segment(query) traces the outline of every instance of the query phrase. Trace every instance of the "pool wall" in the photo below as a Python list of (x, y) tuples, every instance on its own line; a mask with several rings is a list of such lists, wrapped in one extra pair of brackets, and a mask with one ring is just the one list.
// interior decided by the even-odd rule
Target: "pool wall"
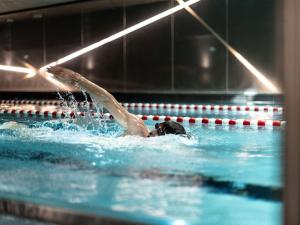
[[(9, 215), (16, 217), (23, 218), (34, 221), (47, 222), (47, 223), (63, 225), (79, 225), (83, 224), (96, 225), (104, 224), (117, 225), (148, 225), (144, 221), (143, 223), (134, 221), (130, 221), (126, 218), (118, 219), (112, 216), (98, 216), (94, 214), (85, 213), (73, 211), (69, 209), (57, 208), (49, 206), (45, 206), (41, 204), (36, 204), (24, 201), (9, 199), (5, 199), (0, 197), (0, 214)], [(1, 223), (1, 216), (0, 218), (0, 225)], [(22, 225), (24, 222), (21, 221)], [(18, 222), (16, 220), (16, 225)], [(152, 220), (152, 225), (154, 224)]]

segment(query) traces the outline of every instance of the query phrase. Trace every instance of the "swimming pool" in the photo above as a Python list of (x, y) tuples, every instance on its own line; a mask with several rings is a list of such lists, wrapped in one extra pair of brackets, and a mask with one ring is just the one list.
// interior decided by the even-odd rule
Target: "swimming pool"
[[(225, 225), (234, 224), (281, 224), (282, 203), (281, 198), (281, 150), (283, 129), (270, 129), (266, 127), (209, 126), (200, 124), (185, 125), (186, 131), (192, 135), (190, 139), (173, 135), (148, 138), (122, 136), (123, 130), (113, 121), (100, 122), (93, 118), (88, 118), (89, 126), (86, 125), (87, 118), (51, 118), (18, 116), (2, 114), (0, 118), (0, 198), (26, 202), (70, 210), (74, 212), (119, 219), (118, 224), (127, 221), (150, 224), (221, 224)], [(217, 112), (218, 118), (257, 118), (262, 116), (266, 119), (282, 119), (282, 114), (234, 114)], [(181, 112), (173, 115), (188, 116), (217, 117), (213, 114), (200, 112)], [(16, 129), (7, 128), (7, 121), (18, 121)], [(40, 110), (57, 109), (58, 106), (38, 106)], [(146, 120), (146, 125), (153, 128), (156, 121)], [(3, 104), (3, 108), (11, 106)], [(150, 114), (154, 111), (142, 112)], [(18, 106), (20, 110), (25, 106)]]

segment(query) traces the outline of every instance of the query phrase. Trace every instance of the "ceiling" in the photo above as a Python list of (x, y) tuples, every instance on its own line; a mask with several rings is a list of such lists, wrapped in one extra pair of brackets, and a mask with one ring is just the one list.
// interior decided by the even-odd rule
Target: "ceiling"
[(0, 0), (0, 23), (11, 22), (17, 20), (23, 20), (35, 18), (36, 15), (40, 17), (44, 15), (50, 16), (65, 15), (84, 11), (85, 12), (96, 10), (101, 10), (118, 7), (145, 4), (156, 2), (166, 2), (170, 0)]
[(94, 6), (106, 8), (112, 7), (116, 7), (126, 5), (133, 5), (144, 4), (153, 2), (164, 1), (162, 0), (0, 0), (0, 16), (15, 13), (27, 11), (31, 10), (35, 10), (48, 7), (69, 5), (80, 3), (81, 6), (85, 7)]
[(76, 0), (1, 0), (0, 3), (0, 14), (16, 12), (17, 11), (33, 9), (54, 5), (73, 2)]

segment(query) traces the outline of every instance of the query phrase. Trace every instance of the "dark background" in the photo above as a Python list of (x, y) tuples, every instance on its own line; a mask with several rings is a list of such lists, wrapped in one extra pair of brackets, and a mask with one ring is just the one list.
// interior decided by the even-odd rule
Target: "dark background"
[[(89, 79), (113, 92), (148, 93), (241, 93), (248, 90), (252, 90), (262, 93), (267, 92), (252, 75), (231, 54), (227, 52), (223, 45), (189, 14), (183, 10), (174, 15), (167, 17), (131, 34), (107, 44), (63, 65), (85, 75)], [(100, 40), (125, 28), (144, 20), (177, 4), (174, 0), (166, 0), (151, 3), (134, 5), (116, 5), (105, 8), (90, 4), (90, 8), (84, 3), (45, 8), (26, 13), (22, 12), (0, 16), (0, 64), (22, 66), (24, 60), (36, 67), (44, 65), (83, 47)], [(280, 86), (282, 78), (280, 71), (281, 55), (280, 43), (281, 38), (278, 0), (202, 0), (192, 7), (213, 29), (260, 70)], [(56, 91), (54, 87), (42, 78), (24, 79), (24, 75), (0, 71), (0, 91)]]

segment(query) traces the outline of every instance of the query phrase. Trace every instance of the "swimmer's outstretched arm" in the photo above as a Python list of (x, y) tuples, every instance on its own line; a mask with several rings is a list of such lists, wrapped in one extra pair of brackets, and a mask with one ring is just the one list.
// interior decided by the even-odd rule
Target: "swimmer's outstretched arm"
[(89, 93), (95, 102), (96, 104), (100, 104), (104, 106), (113, 116), (118, 123), (126, 129), (128, 134), (137, 135), (145, 137), (149, 136), (149, 132), (143, 121), (135, 115), (130, 113), (118, 103), (118, 102), (109, 92), (90, 81), (85, 78), (79, 74), (71, 70), (56, 66), (55, 67), (51, 67), (47, 69), (48, 72), (53, 74), (55, 78), (66, 84), (77, 85)]

